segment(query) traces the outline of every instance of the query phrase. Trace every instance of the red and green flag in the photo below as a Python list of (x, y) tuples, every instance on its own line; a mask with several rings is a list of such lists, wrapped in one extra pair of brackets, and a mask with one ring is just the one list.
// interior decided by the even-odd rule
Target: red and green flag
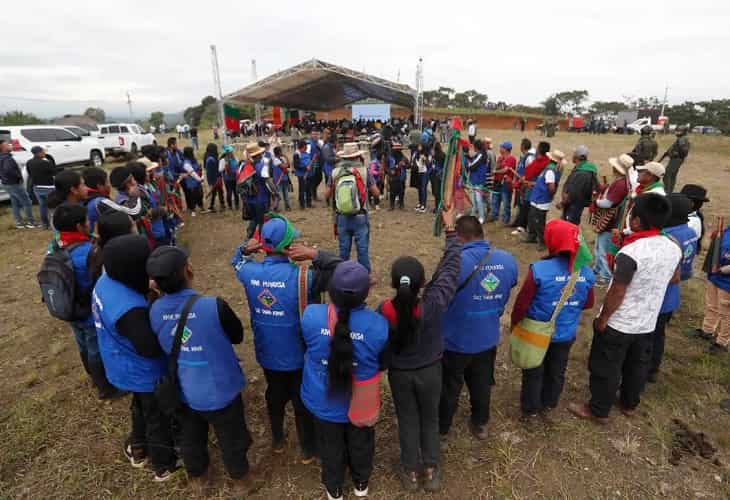
[(224, 103), (224, 116), (226, 129), (230, 131), (240, 131), (240, 127), (241, 113), (240, 109), (230, 105)]

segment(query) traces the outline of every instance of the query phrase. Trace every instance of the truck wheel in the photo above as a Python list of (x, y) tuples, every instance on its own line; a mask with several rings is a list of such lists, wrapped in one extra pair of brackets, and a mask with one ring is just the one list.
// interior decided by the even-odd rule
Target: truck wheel
[(101, 167), (103, 163), (103, 159), (100, 152), (95, 150), (90, 153), (90, 157), (89, 166), (96, 167)]

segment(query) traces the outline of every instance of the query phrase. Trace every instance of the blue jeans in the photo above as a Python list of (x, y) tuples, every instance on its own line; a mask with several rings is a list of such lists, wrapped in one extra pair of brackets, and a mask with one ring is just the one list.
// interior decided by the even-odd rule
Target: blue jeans
[[(10, 198), (13, 216), (16, 222), (16, 224), (21, 225), (25, 223), (35, 224), (35, 223), (32, 211), (32, 205), (24, 184), (4, 184), (3, 187), (8, 193)], [(26, 220), (24, 223), (21, 217), (20, 211), (21, 207), (25, 214)]]
[(87, 359), (91, 363), (102, 363), (102, 361), (99, 350), (96, 328), (93, 324), (88, 324), (82, 321), (75, 322), (71, 322), (71, 327), (77, 343), (81, 357)]
[(491, 191), (491, 213), (490, 220), (494, 221), (499, 219), (499, 214), (501, 206), (504, 205), (502, 220), (505, 224), (509, 224), (511, 217), (511, 204), (512, 192), (507, 185), (503, 184), (500, 189), (500, 191)]
[(485, 206), (484, 201), (484, 197), (482, 192), (477, 190), (472, 190), (471, 193), (472, 211), (472, 215), (478, 216), (479, 220), (482, 221), (484, 220)]
[(367, 214), (349, 215), (337, 215), (337, 227), (339, 247), (339, 256), (344, 260), (349, 260), (352, 246), (352, 240), (354, 239), (357, 252), (357, 260), (362, 265), (370, 272), (371, 268), (369, 257), (369, 223)]
[(611, 231), (604, 231), (596, 235), (594, 250), (594, 256), (595, 262), (594, 267), (594, 271), (597, 276), (606, 280), (610, 280), (612, 275), (611, 271), (608, 266), (607, 253), (610, 247), (612, 234)]
[(428, 173), (419, 173), (418, 184), (419, 206), (426, 207), (427, 201)]
[(192, 148), (193, 146), (194, 150), (198, 150), (199, 148), (199, 146), (198, 137), (193, 137), (191, 138), (192, 144)]
[(41, 222), (44, 228), (49, 228), (50, 226), (48, 215), (47, 202), (47, 196), (55, 189), (52, 187), (38, 186), (34, 186), (33, 191), (39, 203), (40, 217)]
[[(284, 182), (279, 185), (279, 190), (281, 195), (281, 199), (284, 201), (285, 209), (289, 210), (291, 207), (290, 208), (289, 195), (289, 184), (288, 182)], [(277, 210), (278, 208), (278, 201), (277, 203)]]

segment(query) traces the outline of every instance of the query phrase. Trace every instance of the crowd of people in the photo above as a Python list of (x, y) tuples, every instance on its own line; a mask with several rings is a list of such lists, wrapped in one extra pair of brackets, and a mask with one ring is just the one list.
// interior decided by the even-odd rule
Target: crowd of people
[[(476, 440), (486, 440), (501, 318), (519, 279), (517, 259), (486, 241), (484, 227), (504, 226), (547, 255), (529, 265), (510, 312), (512, 360), (523, 371), (519, 405), (524, 421), (535, 424), (558, 408), (569, 356), (583, 311), (595, 307), (595, 287), (608, 287), (596, 318), (588, 363), (590, 400), (568, 404), (570, 413), (604, 425), (614, 404), (629, 417), (638, 406), (647, 382), (658, 382), (668, 323), (680, 304), (680, 282), (689, 278), (705, 232), (701, 208), (709, 200), (703, 186), (688, 184), (678, 193), (666, 193), (664, 164), (623, 154), (609, 160), (615, 178), (601, 181), (585, 145), (574, 148), (572, 171), (566, 172), (566, 155), (549, 144), (522, 139), (518, 158), (506, 140), (494, 151), (489, 137), (477, 138), (476, 127), (469, 123), (463, 157), (465, 205), (440, 207), (447, 157), (431, 126), (410, 135), (406, 146), (381, 129), (367, 152), (351, 141), (338, 146), (338, 134), (326, 128), (298, 141), (290, 162), (281, 146), (264, 141), (248, 144), (240, 161), (231, 146), (208, 145), (201, 164), (192, 148), (178, 149), (175, 136), (164, 147), (145, 147), (142, 158), (108, 172), (97, 168), (56, 173), (42, 165), (44, 201), (53, 214), (43, 219), (55, 232), (48, 256), (60, 255), (73, 274), (70, 322), (84, 367), (103, 400), (131, 394), (130, 434), (122, 449), (133, 468), (151, 464), (155, 481), (167, 481), (178, 469), (178, 457), (192, 481), (206, 481), (209, 462), (208, 432), (213, 427), (228, 475), (235, 481), (246, 477), (251, 440), (242, 394), (247, 376), (232, 346), (242, 343), (245, 329), (235, 311), (220, 297), (203, 296), (196, 291), (196, 270), (175, 239), (186, 215), (209, 210), (240, 210), (248, 223), (245, 238), (230, 262), (246, 296), (256, 360), (264, 370), (272, 454), (285, 453), (285, 405), (292, 403), (302, 464), (319, 460), (327, 499), (342, 498), (348, 468), (357, 498), (366, 496), (371, 482), (382, 373), (386, 370), (397, 418), (400, 449), (399, 479), (406, 491), (439, 491), (442, 477), (441, 447), (447, 444), (462, 387), (467, 385), (471, 406), (469, 429)], [(390, 268), (391, 297), (372, 309), (368, 304), (372, 271), (369, 255), (369, 210), (378, 208), (386, 192), (390, 209), (403, 208), (406, 187), (418, 189), (417, 213), (426, 213), (429, 181), (435, 201), (433, 210), (445, 226), (445, 250), (430, 280), (418, 258), (403, 255)], [(711, 340), (710, 353), (725, 353), (730, 342), (730, 226), (713, 232), (705, 269), (708, 274), (705, 323), (690, 336)], [(281, 212), (292, 209), (288, 194), (294, 190), (290, 174), (296, 177), (299, 209), (312, 208), (323, 182), (325, 203), (332, 208), (339, 249), (333, 253), (298, 243), (299, 232)], [(586, 207), (596, 236), (592, 266), (580, 227)], [(12, 181), (13, 162), (5, 143), (0, 142), (0, 174)], [(57, 283), (38, 275), (45, 296)], [(552, 205), (560, 211), (560, 218), (546, 220)], [(349, 261), (354, 241), (358, 260)]]

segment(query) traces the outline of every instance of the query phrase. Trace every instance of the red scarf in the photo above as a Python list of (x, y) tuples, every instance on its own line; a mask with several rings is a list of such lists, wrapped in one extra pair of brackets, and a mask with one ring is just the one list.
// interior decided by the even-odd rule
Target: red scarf
[(84, 234), (74, 231), (60, 231), (58, 235), (58, 239), (59, 245), (63, 248), (69, 247), (69, 246), (90, 241), (90, 238), (88, 234)]
[(644, 231), (635, 232), (628, 235), (624, 236), (621, 247), (624, 247), (640, 239), (645, 238), (661, 235), (661, 230), (657, 228), (652, 228)]
[[(395, 308), (391, 299), (387, 299), (382, 303), (381, 313), (389, 323), (392, 327), (396, 327), (398, 323), (397, 314)], [(421, 307), (419, 302), (414, 309), (414, 317), (418, 319), (421, 317)]]

